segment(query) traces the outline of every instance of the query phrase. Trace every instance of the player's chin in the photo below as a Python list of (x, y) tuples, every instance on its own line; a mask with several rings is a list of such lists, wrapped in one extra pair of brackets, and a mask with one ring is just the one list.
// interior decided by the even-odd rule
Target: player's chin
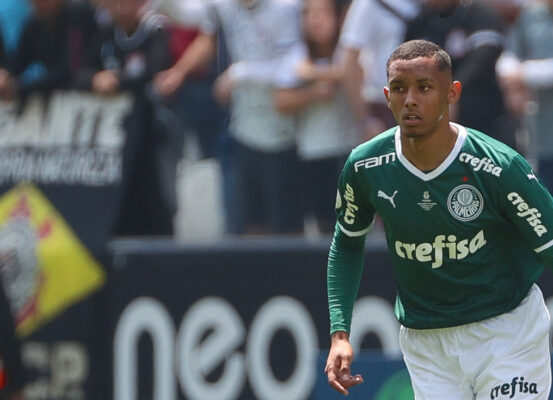
[(417, 138), (421, 136), (422, 135), (422, 131), (420, 128), (411, 126), (406, 126), (402, 125), (401, 128), (401, 135), (407, 138)]

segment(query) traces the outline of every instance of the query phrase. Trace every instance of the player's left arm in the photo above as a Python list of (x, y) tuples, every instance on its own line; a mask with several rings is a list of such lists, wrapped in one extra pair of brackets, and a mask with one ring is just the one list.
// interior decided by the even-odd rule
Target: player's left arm
[(500, 195), (503, 209), (508, 217), (521, 233), (525, 240), (540, 257), (544, 262), (553, 267), (553, 198), (547, 189), (539, 180), (539, 176), (522, 156), (518, 155), (513, 158), (508, 168), (503, 169)]

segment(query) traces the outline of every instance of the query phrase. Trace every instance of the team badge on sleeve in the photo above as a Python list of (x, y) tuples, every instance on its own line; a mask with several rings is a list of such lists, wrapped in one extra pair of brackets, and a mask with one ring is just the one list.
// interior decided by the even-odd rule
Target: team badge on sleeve
[(474, 220), (479, 216), (482, 211), (484, 203), (481, 193), (474, 187), (467, 184), (463, 184), (453, 189), (450, 193), (447, 201), (448, 209), (451, 215), (458, 220), (465, 222)]

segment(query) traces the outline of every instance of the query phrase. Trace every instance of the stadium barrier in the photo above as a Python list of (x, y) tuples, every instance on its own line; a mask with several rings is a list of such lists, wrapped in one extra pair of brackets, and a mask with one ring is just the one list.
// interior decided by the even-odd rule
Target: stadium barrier
[[(265, 400), (340, 399), (328, 386), (323, 370), (329, 342), (325, 274), (329, 240), (312, 241), (292, 239), (227, 240), (214, 244), (184, 244), (171, 241), (127, 240), (110, 242), (106, 284), (101, 289), (86, 299), (72, 306), (26, 339), (22, 349), (32, 378), (27, 388), (30, 400), (46, 399), (191, 400)], [(409, 380), (399, 354), (397, 339), (398, 325), (392, 313), (394, 286), (389, 259), (382, 239), (369, 239), (367, 246), (365, 271), (354, 318), (355, 333), (351, 341), (360, 351), (354, 368), (364, 374), (366, 383), (350, 392), (351, 399), (399, 400), (411, 398)], [(553, 280), (550, 276), (541, 285), (548, 298), (553, 295)]]

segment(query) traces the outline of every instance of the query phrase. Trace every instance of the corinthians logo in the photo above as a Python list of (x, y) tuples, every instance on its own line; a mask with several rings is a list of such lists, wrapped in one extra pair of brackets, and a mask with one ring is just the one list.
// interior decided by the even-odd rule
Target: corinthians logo
[(450, 193), (447, 200), (448, 209), (452, 216), (457, 219), (464, 222), (471, 221), (479, 216), (483, 208), (484, 202), (481, 194), (477, 189), (472, 186), (467, 184), (463, 184), (453, 189)]

